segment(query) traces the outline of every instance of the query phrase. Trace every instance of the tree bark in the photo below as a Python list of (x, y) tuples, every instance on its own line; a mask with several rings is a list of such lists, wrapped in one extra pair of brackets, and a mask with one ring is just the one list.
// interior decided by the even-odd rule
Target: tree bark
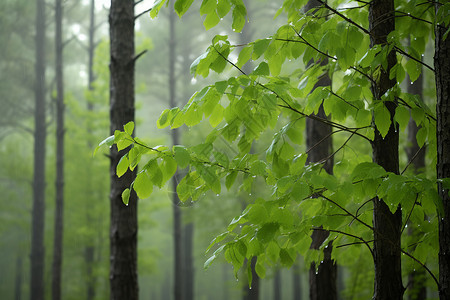
[(194, 224), (193, 222), (190, 222), (186, 224), (185, 223), (183, 232), (184, 232), (183, 242), (184, 254), (184, 272), (185, 270), (184, 300), (194, 300), (194, 270), (193, 261), (194, 259), (192, 253), (193, 246)]
[[(379, 300), (388, 299), (402, 299), (404, 291), (401, 274), (401, 247), (400, 249), (402, 215), (400, 206), (393, 215), (388, 206), (383, 200), (376, 197), (373, 201), (374, 208), (373, 215), (374, 239), (374, 261), (375, 271), (374, 294), (373, 299)], [(369, 12), (369, 27), (371, 34), (371, 47), (378, 44), (385, 45), (387, 41), (387, 37), (389, 33), (395, 30), (394, 5), (394, 0), (375, 0), (370, 3)], [(383, 138), (376, 127), (374, 139), (372, 143), (373, 157), (373, 161), (383, 167), (386, 171), (399, 174), (398, 148), (399, 138), (397, 126), (392, 122), (387, 135)], [(376, 84), (372, 84), (372, 91), (375, 101), (380, 100), (382, 95), (389, 89), (395, 85), (395, 79), (389, 79), (390, 69), (396, 64), (396, 56), (395, 52), (391, 51), (388, 56), (388, 66), (386, 71), (380, 66), (381, 70), (379, 79)], [(392, 121), (395, 111), (396, 103), (386, 101), (384, 104), (388, 110)]]
[(45, 64), (45, 0), (37, 0), (36, 13), (36, 32), (35, 43), (36, 47), (35, 58), (35, 117), (34, 140), (34, 154), (33, 187), (32, 230), (30, 277), (31, 281), (30, 286), (30, 299), (35, 300), (44, 300), (44, 258), (45, 254), (44, 245), (45, 201), (45, 167), (46, 145), (46, 111), (45, 96), (46, 92), (45, 83), (45, 73), (46, 69)]
[[(110, 298), (120, 300), (138, 300), (137, 247), (137, 235), (138, 231), (137, 216), (137, 194), (132, 190), (128, 206), (123, 204), (121, 194), (134, 180), (136, 176), (136, 169), (132, 173), (129, 169), (120, 179), (116, 175), (116, 167), (121, 157), (125, 154), (127, 149), (118, 152), (117, 147), (113, 146), (110, 151), (110, 174), (111, 182), (110, 205), (111, 209), (110, 238)], [(135, 65), (134, 26), (135, 21), (134, 14), (134, 0), (112, 0), (109, 14), (110, 32), (110, 131), (113, 135), (115, 130), (123, 130), (123, 125), (135, 119), (134, 71)]]
[(56, 67), (55, 71), (56, 81), (56, 117), (57, 121), (56, 128), (56, 188), (55, 211), (54, 236), (53, 258), (52, 271), (52, 300), (61, 300), (61, 283), (62, 263), (63, 241), (63, 218), (64, 196), (64, 135), (65, 131), (64, 124), (64, 115), (65, 111), (64, 96), (63, 60), (62, 24), (63, 9), (61, 0), (55, 0), (55, 45), (56, 59), (55, 63)]
[[(436, 87), (437, 103), (436, 107), (437, 113), (437, 127), (436, 131), (437, 135), (437, 179), (450, 178), (450, 62), (449, 58), (450, 54), (450, 38), (443, 39), (443, 35), (448, 29), (439, 24), (435, 29), (435, 54), (434, 61), (435, 69)], [(450, 299), (450, 202), (449, 189), (443, 187), (442, 183), (438, 183), (438, 192), (443, 204), (443, 214), (439, 214), (439, 274), (440, 288), (439, 293), (440, 299)], [(440, 4), (436, 4), (436, 10), (438, 9)]]

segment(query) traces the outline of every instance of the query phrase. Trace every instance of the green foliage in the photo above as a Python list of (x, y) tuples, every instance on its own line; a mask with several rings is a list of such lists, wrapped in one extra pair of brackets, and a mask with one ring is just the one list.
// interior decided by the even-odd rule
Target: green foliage
[[(436, 192), (436, 178), (419, 175), (396, 175), (369, 161), (367, 154), (359, 150), (372, 142), (376, 129), (384, 138), (395, 121), (397, 130), (404, 131), (411, 116), (420, 128), (416, 138), (419, 146), (435, 144), (435, 116), (422, 99), (404, 92), (401, 85), (407, 74), (414, 82), (422, 72), (421, 58), (432, 31), (431, 24), (438, 19), (448, 23), (449, 17), (440, 12), (435, 17), (431, 8), (422, 8), (416, 1), (398, 1), (397, 30), (388, 36), (387, 44), (370, 47), (367, 6), (335, 9), (341, 4), (354, 6), (346, 1), (330, 1), (327, 8), (322, 7), (314, 13), (300, 13), (306, 1), (285, 0), (277, 15), (286, 13), (288, 20), (270, 36), (244, 45), (235, 46), (226, 35), (216, 35), (207, 49), (191, 65), (192, 74), (207, 77), (210, 71), (235, 75), (209, 85), (194, 94), (184, 106), (164, 110), (157, 123), (158, 128), (193, 126), (207, 119), (212, 127), (204, 142), (194, 146), (153, 147), (132, 136), (134, 125), (130, 123), (98, 146), (116, 144), (119, 149), (131, 148), (117, 166), (117, 176), (141, 163), (140, 173), (131, 187), (142, 199), (150, 195), (154, 186), (162, 187), (178, 168), (185, 169), (185, 175), (178, 184), (177, 191), (181, 201), (197, 201), (207, 190), (220, 195), (223, 183), (228, 190), (235, 186), (244, 191), (251, 191), (258, 184), (264, 184), (271, 192), (252, 201), (241, 214), (232, 220), (224, 232), (213, 240), (208, 250), (216, 249), (205, 263), (206, 268), (221, 254), (232, 264), (236, 275), (246, 262), (257, 256), (256, 273), (264, 278), (266, 268), (278, 264), (290, 267), (298, 255), (303, 255), (307, 261), (320, 261), (322, 252), (310, 249), (312, 229), (330, 230), (330, 236), (320, 247), (325, 247), (331, 240), (336, 247), (333, 257), (343, 264), (350, 254), (355, 257), (370, 254), (373, 240), (371, 198), (383, 198), (393, 213), (400, 204), (403, 211), (403, 225), (412, 226), (424, 233), (413, 242), (421, 246), (414, 251), (404, 250), (424, 262), (431, 256), (436, 257), (436, 211), (442, 212), (442, 203)], [(322, 164), (306, 164), (307, 154), (303, 148), (301, 120), (318, 111), (322, 104), (331, 121), (322, 120), (333, 127), (333, 136), (348, 135), (335, 148), (335, 175), (329, 175), (322, 168)], [(241, 31), (246, 21), (246, 10), (241, 0), (203, 0), (200, 9), (206, 29), (212, 28), (231, 10), (233, 31)], [(387, 56), (392, 51), (397, 52), (397, 64), (391, 68), (390, 77), (398, 83), (377, 100), (372, 93), (371, 84), (379, 80), (381, 73), (388, 69)], [(181, 17), (188, 9), (193, 1), (177, 0), (174, 8)], [(332, 85), (312, 89), (326, 72), (334, 80)], [(241, 68), (250, 60), (258, 63), (253, 71), (247, 74)], [(267, 144), (261, 136), (270, 131), (276, 132)], [(397, 106), (393, 118), (386, 107), (387, 102)], [(165, 1), (157, 1), (152, 16), (156, 14)], [(226, 143), (233, 151), (224, 151), (219, 143)], [(408, 36), (412, 40), (409, 46), (403, 42)], [(262, 151), (251, 151), (256, 144)], [(349, 146), (355, 139), (359, 147)], [(123, 192), (126, 204), (129, 192)], [(328, 60), (326, 64), (309, 63)]]

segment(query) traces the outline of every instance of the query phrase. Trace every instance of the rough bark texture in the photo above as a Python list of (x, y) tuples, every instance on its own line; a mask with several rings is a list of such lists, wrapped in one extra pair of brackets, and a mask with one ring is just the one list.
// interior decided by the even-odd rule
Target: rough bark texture
[(63, 9), (61, 0), (55, 0), (55, 49), (56, 59), (55, 63), (56, 89), (56, 117), (57, 121), (56, 128), (56, 187), (55, 210), (54, 237), (52, 273), (52, 300), (61, 300), (61, 283), (62, 263), (63, 241), (63, 217), (64, 195), (64, 135), (65, 131), (64, 124), (64, 115), (65, 111), (64, 96), (63, 63), (62, 21)]
[[(400, 207), (393, 215), (390, 211), (389, 208), (382, 199), (376, 198), (373, 201), (374, 209), (373, 216), (374, 238), (374, 261), (375, 271), (374, 294), (373, 299), (381, 300), (384, 299), (402, 299), (404, 291), (401, 274), (401, 255), (400, 246), (402, 217)], [(385, 45), (388, 34), (395, 29), (394, 8), (394, 0), (375, 0), (371, 2), (369, 10), (369, 27), (371, 34), (371, 46), (378, 44)], [(372, 143), (373, 157), (373, 161), (381, 166), (387, 171), (399, 174), (398, 149), (399, 137), (397, 129), (391, 124), (390, 129), (384, 139), (380, 134), (377, 128), (375, 128), (375, 137)], [(377, 84), (372, 84), (372, 92), (375, 100), (381, 99), (381, 96), (389, 89), (395, 85), (395, 79), (391, 80), (389, 78), (390, 69), (395, 65), (396, 61), (395, 53), (391, 52), (388, 56), (388, 66), (387, 70), (382, 70)], [(392, 102), (384, 102), (390, 114), (392, 121), (395, 111), (396, 103)]]
[[(116, 175), (116, 168), (120, 158), (124, 155), (125, 151), (118, 152), (116, 147), (112, 147), (110, 153), (111, 164), (110, 169), (111, 186), (110, 201), (111, 214), (110, 233), (110, 298), (120, 300), (133, 300), (138, 299), (137, 250), (137, 235), (138, 231), (137, 218), (137, 197), (134, 190), (131, 194), (128, 207), (123, 204), (121, 194), (131, 183), (136, 178), (136, 172), (127, 171), (120, 179)], [(123, 130), (123, 125), (135, 119), (134, 71), (135, 61), (134, 30), (134, 0), (112, 0), (109, 17), (110, 29), (110, 128), (111, 135), (116, 130)]]
[[(450, 58), (450, 38), (443, 39), (444, 33), (449, 29), (438, 26), (435, 30), (436, 35), (435, 42), (435, 55), (434, 60), (435, 70), (436, 86), (437, 104), (436, 106), (437, 112), (437, 179), (450, 178)], [(450, 198), (448, 189), (444, 189), (440, 182), (438, 185), (438, 191), (443, 203), (444, 212), (439, 221), (439, 263), (440, 299), (450, 299)]]
[(35, 117), (34, 140), (34, 157), (33, 180), (33, 197), (32, 220), (31, 263), (30, 280), (30, 299), (35, 300), (44, 300), (44, 250), (45, 194), (45, 177), (46, 133), (45, 76), (45, 0), (38, 0), (36, 8), (36, 38), (35, 42), (36, 46), (35, 59)]

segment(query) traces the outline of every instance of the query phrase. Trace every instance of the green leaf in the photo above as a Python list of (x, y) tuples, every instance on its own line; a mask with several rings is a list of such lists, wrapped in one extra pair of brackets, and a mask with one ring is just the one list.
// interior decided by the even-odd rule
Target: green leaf
[(263, 278), (261, 279), (265, 278), (266, 272), (266, 268), (265, 268), (263, 263), (261, 263), (261, 261), (259, 257), (258, 258), (255, 267), (256, 275), (257, 273), (258, 277)]
[(219, 94), (223, 94), (228, 86), (228, 81), (224, 80), (225, 81), (221, 81), (215, 82), (215, 86), (216, 90)]
[(184, 168), (185, 168), (189, 165), (190, 161), (190, 155), (186, 148), (184, 146), (176, 145), (174, 146), (173, 147), (174, 157), (179, 167), (183, 169)]
[(279, 225), (278, 223), (266, 223), (257, 231), (256, 236), (259, 241), (264, 244), (266, 244), (273, 240), (274, 237), (277, 231), (278, 231)]
[(129, 165), (129, 163), (127, 155), (125, 154), (119, 161), (116, 168), (116, 174), (119, 178), (120, 177), (125, 174), (128, 169)]
[(421, 127), (418, 131), (416, 135), (416, 138), (418, 146), (421, 147), (423, 146), (426, 140), (428, 134), (427, 129), (426, 127)]
[(377, 164), (372, 162), (365, 162), (358, 164), (354, 169), (351, 176), (353, 180), (364, 179), (373, 179), (382, 177), (386, 175), (387, 173), (384, 169), (384, 168)]
[(241, 49), (241, 50), (238, 57), (237, 63), (236, 65), (240, 68), (246, 63), (250, 60), (253, 50), (253, 45), (249, 45)]
[(176, 0), (175, 4), (174, 5), (175, 10), (179, 17), (183, 16), (189, 8), (193, 2), (193, 0)]
[(138, 173), (136, 178), (134, 182), (133, 188), (136, 192), (138, 197), (142, 199), (148, 198), (151, 194), (153, 190), (153, 184), (146, 170), (144, 170), (139, 173)]
[(246, 20), (246, 16), (247, 14), (245, 6), (241, 5), (236, 5), (233, 10), (232, 15), (232, 27), (233, 31), (240, 32), (241, 32), (245, 24)]
[(219, 17), (214, 10), (213, 12), (208, 13), (203, 23), (204, 26), (206, 30), (208, 30), (214, 27), (220, 22), (220, 18)]
[(111, 147), (114, 143), (115, 139), (114, 135), (108, 137), (101, 142), (99, 144), (95, 149), (93, 155), (95, 155), (100, 148), (101, 147), (105, 145)]
[(130, 194), (130, 190), (131, 189), (127, 188), (122, 192), (122, 195), (121, 195), (123, 203), (128, 206), (129, 202)]
[(167, 0), (156, 0), (151, 8), (150, 13), (151, 18), (155, 18), (158, 15), (159, 11), (166, 1)]
[(265, 52), (271, 41), (271, 39), (261, 39), (256, 41), (255, 41), (253, 45), (253, 60), (255, 60), (257, 59)]
[(236, 172), (238, 171), (233, 171), (228, 175), (227, 175), (225, 183), (227, 189), (229, 190), (234, 183), (238, 173)]
[(254, 75), (268, 76), (270, 74), (269, 65), (265, 62), (261, 62), (254, 70), (252, 73)]
[(128, 123), (124, 125), (124, 130), (127, 134), (131, 136), (133, 132), (134, 128), (135, 125), (133, 121), (132, 121), (128, 122)]
[(409, 59), (405, 66), (406, 70), (409, 75), (411, 81), (413, 82), (417, 80), (420, 75), (422, 71), (422, 65), (417, 62), (411, 59)]
[(229, 2), (229, 0), (219, 0), (217, 6), (217, 13), (220, 18), (222, 18), (227, 15), (231, 8), (231, 6)]
[(377, 128), (383, 138), (387, 135), (388, 132), (391, 125), (390, 113), (384, 104), (385, 103), (379, 103), (379, 105), (376, 105), (374, 111), (374, 116), (376, 128)]
[(217, 5), (217, 0), (203, 0), (199, 12), (200, 10), (200, 14), (208, 14), (212, 11), (214, 11)]
[(395, 115), (395, 119), (398, 124), (399, 124), (400, 128), (406, 128), (409, 122), (410, 118), (410, 113), (408, 109), (402, 105), (398, 105), (396, 108)]

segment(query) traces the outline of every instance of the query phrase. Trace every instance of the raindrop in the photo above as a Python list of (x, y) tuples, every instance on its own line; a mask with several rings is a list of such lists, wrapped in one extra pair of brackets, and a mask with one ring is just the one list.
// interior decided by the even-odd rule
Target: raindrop
[(252, 289), (251, 285), (249, 288), (250, 289)]
[(220, 194), (216, 194), (217, 198), (219, 195)]
[(410, 84), (412, 85), (413, 84), (412, 80)]
[(424, 54), (421, 54), (422, 57), (424, 57)]
[(249, 196), (252, 196), (252, 193), (249, 193)]

